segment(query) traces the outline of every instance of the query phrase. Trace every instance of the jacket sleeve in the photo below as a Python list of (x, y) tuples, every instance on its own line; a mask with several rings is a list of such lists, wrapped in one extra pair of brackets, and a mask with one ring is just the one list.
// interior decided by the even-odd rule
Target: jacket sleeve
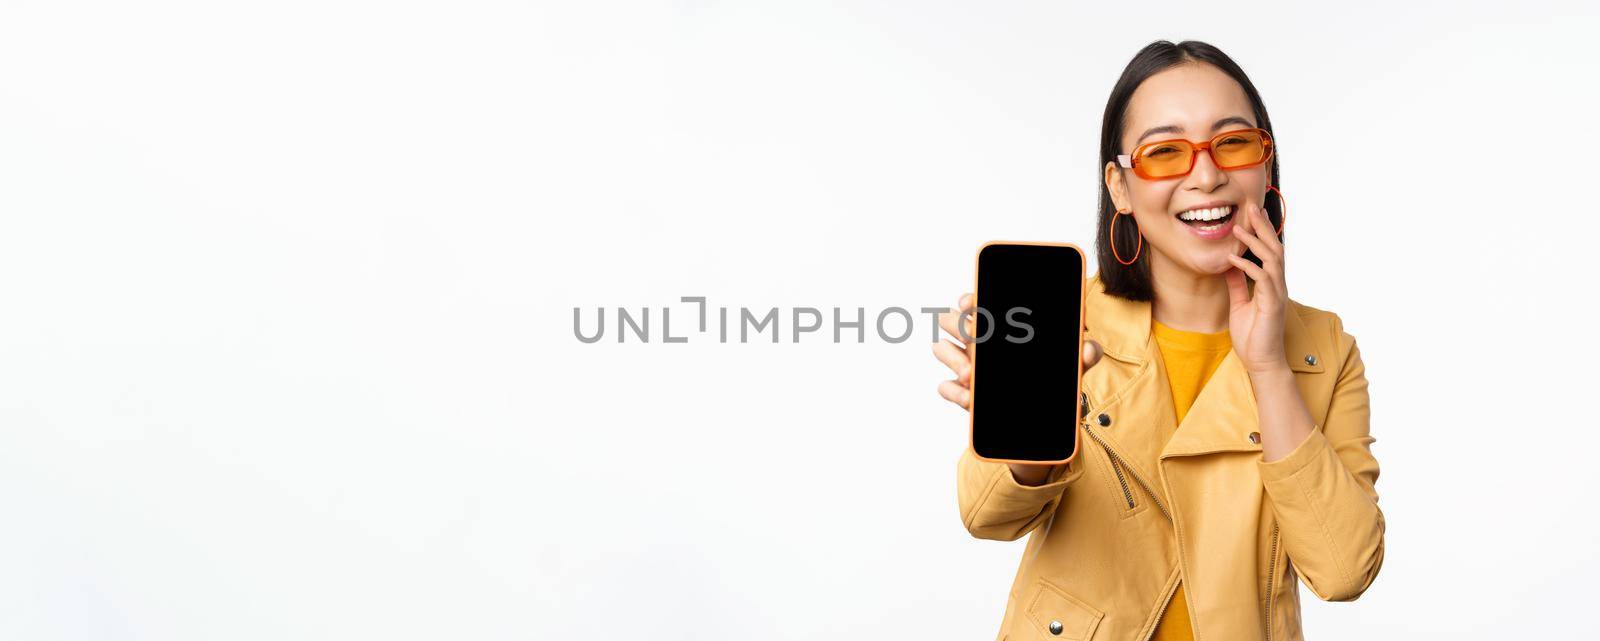
[(1272, 462), (1257, 461), (1267, 494), (1279, 523), (1282, 543), (1292, 563), (1309, 589), (1324, 601), (1352, 601), (1358, 598), (1376, 578), (1383, 561), (1385, 524), (1375, 487), (1380, 467), (1370, 451), (1369, 412), (1368, 382), (1354, 338), (1344, 332), (1341, 320), (1334, 318), (1334, 333), (1341, 364), (1325, 422), (1285, 457)]
[(1050, 517), (1058, 505), (1068, 485), (1082, 473), (1081, 458), (1055, 468), (1042, 486), (1025, 486), (1016, 481), (1007, 464), (985, 461), (977, 457), (968, 446), (963, 451), (957, 467), (957, 491), (960, 514), (965, 527), (975, 538), (1010, 541), (1021, 538)]

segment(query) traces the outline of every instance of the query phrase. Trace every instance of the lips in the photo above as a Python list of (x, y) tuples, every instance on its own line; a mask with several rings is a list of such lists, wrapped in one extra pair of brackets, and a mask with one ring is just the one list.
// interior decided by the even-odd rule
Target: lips
[(1230, 237), (1237, 206), (1229, 203), (1207, 203), (1209, 204), (1179, 213), (1175, 217), (1183, 223), (1197, 236), (1206, 240), (1214, 240)]

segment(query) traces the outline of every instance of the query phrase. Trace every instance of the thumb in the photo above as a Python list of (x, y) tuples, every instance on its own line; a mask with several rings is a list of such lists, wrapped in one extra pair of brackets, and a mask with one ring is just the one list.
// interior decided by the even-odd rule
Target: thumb
[(1090, 340), (1085, 340), (1084, 342), (1081, 356), (1082, 360), (1083, 369), (1087, 370), (1098, 362), (1102, 355), (1103, 351), (1096, 341)]

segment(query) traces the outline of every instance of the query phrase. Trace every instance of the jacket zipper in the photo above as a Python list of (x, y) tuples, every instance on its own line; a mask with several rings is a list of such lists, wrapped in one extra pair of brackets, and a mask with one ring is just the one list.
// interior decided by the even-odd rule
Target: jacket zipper
[(1268, 594), (1264, 614), (1265, 635), (1266, 641), (1271, 641), (1272, 635), (1272, 609), (1274, 593), (1274, 585), (1277, 574), (1276, 567), (1277, 550), (1279, 538), (1279, 525), (1275, 520), (1273, 526), (1271, 549), (1271, 557), (1269, 563), (1269, 575), (1267, 585)]
[(1114, 457), (1111, 458), (1112, 465), (1111, 465), (1125, 498), (1129, 510), (1133, 510), (1136, 506), (1127, 481), (1122, 471), (1121, 467), (1116, 461)]
[[(1129, 510), (1133, 510), (1136, 506), (1130, 490), (1127, 481), (1122, 472), (1114, 457), (1109, 455), (1109, 447), (1105, 447), (1109, 457), (1112, 459), (1112, 468), (1124, 495)], [(1088, 422), (1087, 417), (1090, 409), (1088, 403), (1087, 396), (1083, 395), (1081, 403), (1081, 420), (1086, 429), (1088, 428)], [(1104, 448), (1104, 442), (1100, 443)]]
[[(1173, 520), (1171, 515), (1144, 479), (1131, 467), (1127, 467), (1128, 471), (1149, 496), (1169, 521)], [(1083, 424), (1086, 432), (1109, 454), (1113, 461), (1114, 467), (1122, 466), (1122, 459), (1095, 431), (1086, 420)], [(1118, 474), (1119, 480), (1123, 477), (1119, 470)], [(1130, 507), (1132, 504), (1131, 495), (1129, 499)], [(1124, 491), (1126, 487), (1124, 483)]]

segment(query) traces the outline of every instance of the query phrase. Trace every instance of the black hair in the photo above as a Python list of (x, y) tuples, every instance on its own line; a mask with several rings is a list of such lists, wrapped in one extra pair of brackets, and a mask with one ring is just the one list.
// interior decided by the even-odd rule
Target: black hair
[[(1272, 126), (1262, 99), (1246, 74), (1233, 60), (1219, 49), (1204, 42), (1188, 40), (1176, 44), (1160, 39), (1144, 47), (1130, 61), (1112, 90), (1104, 112), (1097, 178), (1100, 185), (1096, 251), (1100, 275), (1107, 293), (1129, 300), (1151, 301), (1154, 293), (1150, 270), (1149, 252), (1140, 252), (1133, 264), (1124, 265), (1115, 257), (1110, 241), (1111, 224), (1117, 224), (1122, 228), (1118, 234), (1116, 253), (1125, 257), (1134, 255), (1139, 242), (1137, 226), (1129, 216), (1114, 216), (1116, 209), (1104, 180), (1106, 163), (1116, 162), (1120, 149), (1127, 110), (1135, 90), (1149, 77), (1181, 64), (1199, 62), (1212, 65), (1239, 83), (1250, 102), (1257, 125), (1272, 134)], [(1264, 205), (1275, 228), (1282, 225), (1282, 202), (1276, 198), (1268, 198)], [(1269, 164), (1269, 185), (1280, 186), (1278, 159), (1280, 149), (1276, 146)], [(1259, 265), (1262, 261), (1248, 250), (1243, 257)]]

